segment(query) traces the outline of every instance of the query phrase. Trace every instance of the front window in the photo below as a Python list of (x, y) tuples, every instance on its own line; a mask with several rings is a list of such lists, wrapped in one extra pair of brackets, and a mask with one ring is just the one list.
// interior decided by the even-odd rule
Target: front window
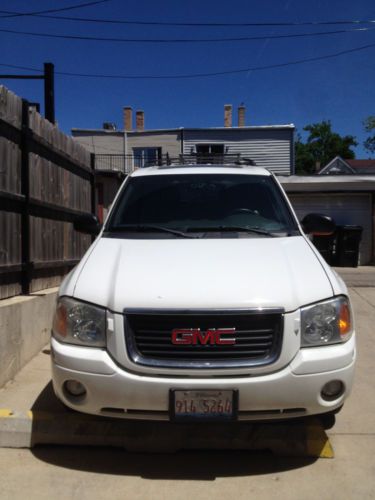
[(129, 178), (106, 227), (106, 231), (124, 231), (128, 229), (160, 227), (191, 233), (195, 232), (238, 231), (252, 229), (260, 233), (295, 233), (297, 227), (278, 185), (271, 176), (266, 176), (231, 174), (169, 174), (167, 175), (154, 175)]

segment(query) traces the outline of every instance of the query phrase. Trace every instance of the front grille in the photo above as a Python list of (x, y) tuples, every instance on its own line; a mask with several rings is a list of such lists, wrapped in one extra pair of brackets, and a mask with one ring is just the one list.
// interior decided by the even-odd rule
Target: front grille
[[(278, 358), (281, 349), (283, 328), (283, 315), (280, 309), (269, 310), (241, 311), (236, 310), (215, 312), (211, 311), (201, 312), (153, 311), (125, 311), (125, 333), (129, 356), (135, 362), (142, 365), (151, 366), (187, 368), (208, 368), (256, 366), (273, 363)], [(235, 329), (230, 337), (235, 339), (235, 343), (231, 345), (219, 345), (210, 343), (193, 345), (176, 345), (172, 343), (172, 332), (176, 329), (182, 329), (205, 332), (212, 330), (225, 329)]]

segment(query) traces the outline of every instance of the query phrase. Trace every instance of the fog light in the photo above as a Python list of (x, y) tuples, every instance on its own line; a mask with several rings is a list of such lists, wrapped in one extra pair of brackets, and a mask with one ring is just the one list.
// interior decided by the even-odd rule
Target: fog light
[(64, 385), (66, 392), (70, 395), (75, 397), (82, 396), (86, 394), (86, 390), (83, 384), (76, 380), (67, 380)]
[(322, 398), (328, 401), (330, 401), (339, 398), (344, 392), (344, 385), (341, 381), (337, 380), (333, 380), (325, 384), (322, 389), (321, 394)]

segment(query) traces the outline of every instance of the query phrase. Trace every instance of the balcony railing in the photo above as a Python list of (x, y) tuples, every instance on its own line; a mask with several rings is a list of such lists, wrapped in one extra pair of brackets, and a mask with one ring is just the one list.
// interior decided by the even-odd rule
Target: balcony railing
[(165, 166), (176, 164), (182, 165), (195, 164), (226, 164), (249, 165), (255, 165), (254, 161), (248, 158), (241, 157), (241, 155), (225, 154), (186, 154), (175, 157), (164, 154), (157, 158), (150, 158), (140, 157), (133, 155), (111, 154), (95, 154), (95, 170), (104, 172), (108, 171), (115, 172), (120, 172), (124, 174), (128, 174), (139, 168), (143, 168), (156, 165)]

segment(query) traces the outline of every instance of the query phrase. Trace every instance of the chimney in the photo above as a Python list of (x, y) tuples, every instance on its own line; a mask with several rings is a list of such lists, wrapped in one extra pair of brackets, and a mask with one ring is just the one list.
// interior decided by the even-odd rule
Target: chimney
[(124, 130), (127, 131), (131, 131), (132, 129), (132, 108), (130, 107), (124, 107), (123, 110)]
[(232, 105), (224, 105), (224, 126), (227, 127), (232, 127)]
[(245, 125), (245, 107), (242, 103), (238, 108), (238, 127), (244, 127)]
[(140, 110), (136, 111), (136, 130), (139, 131), (143, 131), (144, 129), (144, 112)]

